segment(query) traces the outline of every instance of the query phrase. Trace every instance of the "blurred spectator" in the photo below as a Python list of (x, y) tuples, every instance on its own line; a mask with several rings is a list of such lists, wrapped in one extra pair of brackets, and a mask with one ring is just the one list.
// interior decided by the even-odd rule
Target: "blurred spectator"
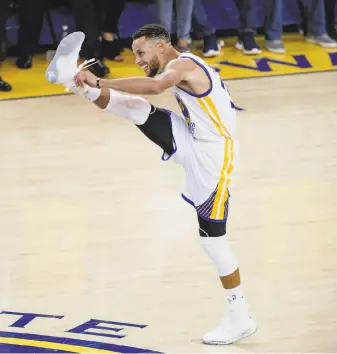
[(169, 30), (169, 32), (172, 32), (172, 22), (173, 6), (175, 5), (176, 17), (176, 31), (178, 39), (178, 43), (177, 46), (179, 51), (186, 51), (189, 49), (190, 37), (192, 18), (193, 4), (194, 0), (175, 0), (174, 5), (173, 4), (173, 0), (156, 0), (158, 12), (158, 16), (159, 22)]
[(265, 43), (265, 48), (270, 51), (274, 53), (285, 53), (285, 49), (284, 45), (282, 41), (283, 5), (283, 0), (264, 0), (265, 22), (264, 20)]
[(337, 42), (333, 39), (327, 34), (327, 26), (325, 14), (324, 0), (298, 0), (298, 3), (304, 22), (303, 30), (305, 39), (308, 42), (317, 44), (323, 47), (332, 48), (337, 47)]
[(42, 27), (45, 8), (45, 0), (20, 0), (19, 3), (20, 7), (19, 14), (19, 26), (20, 24), (19, 32), (18, 45), (19, 55), (16, 64), (20, 69), (28, 69), (32, 67), (32, 62), (34, 54), (37, 52), (39, 44), (40, 35)]
[(202, 38), (204, 42), (203, 57), (212, 57), (216, 56), (220, 54), (220, 46), (217, 41), (216, 34), (215, 36), (216, 31), (215, 27), (211, 24), (207, 16), (205, 8), (203, 4), (203, 0), (194, 0), (193, 12), (192, 13), (193, 28), (197, 34), (198, 38)]
[(335, 16), (335, 12), (337, 3), (337, 0), (324, 0), (325, 9), (326, 21), (326, 29), (327, 33), (332, 39), (337, 40), (337, 33), (335, 25), (336, 20)]
[[(33, 56), (37, 51), (39, 45), (40, 33), (42, 28), (45, 9), (46, 4), (46, 0), (19, 0), (20, 10), (20, 23), (18, 48), (19, 50), (19, 56), (16, 63), (19, 68), (24, 69), (28, 69), (32, 67)], [(74, 12), (78, 30), (83, 31), (86, 36), (83, 46), (83, 51), (82, 55), (88, 58), (96, 58), (97, 62), (89, 68), (94, 74), (100, 77), (106, 76), (110, 71), (102, 62), (100, 35), (97, 13), (92, 0), (71, 0)]]
[[(265, 48), (274, 53), (284, 53), (285, 51), (284, 45), (282, 41), (282, 24), (283, 4), (283, 0), (264, 0), (263, 3), (265, 39)], [(255, 40), (254, 35), (256, 34), (255, 23), (255, 17), (257, 9), (254, 0), (235, 0), (239, 13), (241, 28), (239, 31), (239, 39), (236, 44), (236, 48), (242, 50), (244, 54), (253, 55), (260, 54), (261, 50)]]
[(99, 10), (100, 20), (102, 24), (102, 52), (104, 57), (111, 60), (120, 61), (124, 61), (124, 58), (120, 55), (122, 50), (122, 43), (118, 35), (119, 31), (118, 30), (119, 21), (126, 4), (126, 0), (98, 0), (97, 3)]
[(245, 54), (250, 55), (255, 55), (261, 53), (261, 50), (255, 40), (254, 36), (256, 32), (255, 27), (255, 19), (256, 7), (254, 4), (254, 0), (235, 0), (236, 5), (239, 13), (240, 25), (238, 40), (235, 46)]
[(99, 77), (103, 77), (107, 75), (110, 71), (107, 66), (103, 62), (102, 49), (102, 45), (100, 41), (100, 25), (98, 15), (94, 3), (95, 0), (72, 0), (76, 23), (78, 30), (84, 32), (86, 37), (83, 45), (81, 55), (87, 58), (87, 59), (96, 58), (97, 63), (89, 67), (89, 70)]
[[(0, 0), (0, 66), (6, 55), (5, 34), (7, 17), (8, 9), (8, 1), (6, 0)], [(1, 75), (0, 78), (0, 91), (11, 91), (11, 86), (6, 82), (2, 80)]]

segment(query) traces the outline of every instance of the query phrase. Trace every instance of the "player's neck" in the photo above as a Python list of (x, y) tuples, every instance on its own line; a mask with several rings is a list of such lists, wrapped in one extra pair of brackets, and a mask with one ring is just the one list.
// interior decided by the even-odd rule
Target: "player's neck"
[(171, 46), (166, 49), (164, 67), (166, 67), (169, 62), (173, 60), (178, 58), (179, 57), (181, 53), (174, 49), (175, 48)]

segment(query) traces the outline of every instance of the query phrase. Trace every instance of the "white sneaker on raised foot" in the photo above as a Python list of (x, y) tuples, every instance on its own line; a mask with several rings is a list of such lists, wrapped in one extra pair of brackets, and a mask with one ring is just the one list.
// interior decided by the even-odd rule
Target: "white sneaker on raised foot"
[(230, 303), (229, 308), (229, 315), (221, 321), (220, 325), (214, 330), (204, 335), (202, 339), (203, 343), (207, 344), (218, 345), (227, 345), (249, 336), (255, 333), (258, 329), (258, 325), (253, 321), (249, 315), (246, 304), (243, 298)]
[(46, 78), (48, 82), (52, 83), (65, 85), (68, 90), (72, 87), (74, 87), (74, 83), (73, 79), (77, 72), (94, 64), (95, 59), (86, 60), (84, 63), (79, 66), (77, 65), (82, 44), (85, 38), (84, 32), (74, 32), (63, 38), (59, 44), (54, 57), (46, 71)]
[(46, 78), (48, 82), (58, 84), (62, 84), (68, 87), (72, 82), (74, 77), (78, 71), (77, 62), (78, 62), (80, 50), (85, 37), (84, 33), (80, 32), (74, 32), (63, 38), (59, 44), (54, 57), (46, 71)]

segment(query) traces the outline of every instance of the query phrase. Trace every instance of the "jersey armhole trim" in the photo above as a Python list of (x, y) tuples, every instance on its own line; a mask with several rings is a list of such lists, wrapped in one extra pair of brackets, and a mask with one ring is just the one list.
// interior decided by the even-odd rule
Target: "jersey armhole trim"
[(210, 75), (207, 69), (203, 65), (193, 58), (188, 56), (180, 56), (180, 58), (185, 58), (190, 59), (193, 61), (203, 69), (207, 76), (210, 82), (210, 89), (205, 92), (206, 93), (200, 94), (195, 94), (178, 86), (177, 87), (181, 90), (190, 95), (194, 97), (200, 98), (208, 96), (211, 92), (213, 88), (213, 83)]

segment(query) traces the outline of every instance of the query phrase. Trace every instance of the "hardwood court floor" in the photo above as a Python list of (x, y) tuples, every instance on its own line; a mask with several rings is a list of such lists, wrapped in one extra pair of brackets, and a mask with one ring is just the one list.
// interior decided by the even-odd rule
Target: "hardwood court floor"
[[(0, 103), (0, 145), (1, 183), (0, 224), (1, 240), (0, 255), (0, 310), (65, 315), (63, 320), (36, 320), (24, 329), (9, 328), (15, 317), (0, 315), (0, 330), (36, 333), (86, 339), (175, 353), (246, 352), (337, 352), (337, 107), (337, 72), (295, 76), (231, 81), (226, 84), (237, 104), (247, 110), (238, 114), (240, 161), (233, 179), (228, 235), (240, 263), (243, 284), (254, 317), (260, 324), (259, 331), (249, 339), (228, 347), (207, 346), (200, 344), (200, 335), (216, 326), (226, 308), (225, 297), (211, 263), (199, 246), (197, 225), (194, 210), (179, 197), (184, 184), (184, 172), (177, 164), (160, 162), (161, 151), (151, 143), (130, 123), (101, 112), (92, 105), (73, 96), (52, 97)], [(121, 340), (64, 332), (90, 319), (96, 319), (149, 325), (145, 329), (128, 328), (123, 331), (127, 336)], [(154, 103), (178, 109), (169, 93), (151, 99)]]

